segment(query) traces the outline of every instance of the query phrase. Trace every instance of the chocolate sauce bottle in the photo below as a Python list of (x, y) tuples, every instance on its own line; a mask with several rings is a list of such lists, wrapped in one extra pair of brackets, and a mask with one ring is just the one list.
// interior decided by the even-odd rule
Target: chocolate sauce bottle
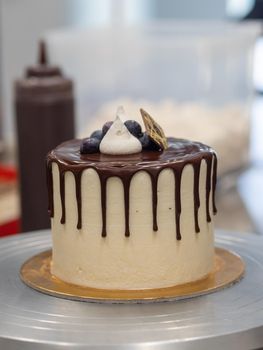
[(20, 181), (21, 213), (21, 226), (22, 232), (46, 228), (50, 227), (50, 221), (47, 210), (48, 206), (46, 183), (45, 159), (48, 152), (49, 151), (65, 140), (74, 138), (75, 129), (74, 126), (74, 110), (73, 87), (72, 81), (63, 77), (61, 70), (57, 67), (48, 65), (45, 45), (42, 41), (39, 46), (39, 53), (38, 64), (26, 69), (25, 77), (15, 82), (15, 103), (18, 145), (18, 154)]

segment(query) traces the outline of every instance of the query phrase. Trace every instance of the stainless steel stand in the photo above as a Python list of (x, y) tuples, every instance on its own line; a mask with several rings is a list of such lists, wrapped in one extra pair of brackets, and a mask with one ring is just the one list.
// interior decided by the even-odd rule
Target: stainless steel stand
[(239, 283), (229, 288), (209, 295), (181, 301), (146, 304), (126, 304), (122, 305), (100, 304), (65, 300), (45, 295), (31, 289), (22, 283), (19, 278), (19, 270), (22, 263), (31, 256), (51, 246), (51, 238), (48, 231), (41, 231), (0, 240), (0, 349), (8, 350), (77, 349), (123, 349), (127, 350), (140, 349), (214, 349), (255, 349), (263, 346), (263, 238), (252, 234), (245, 234), (218, 232), (216, 236), (216, 245), (235, 251), (246, 261), (246, 273), (244, 279)]

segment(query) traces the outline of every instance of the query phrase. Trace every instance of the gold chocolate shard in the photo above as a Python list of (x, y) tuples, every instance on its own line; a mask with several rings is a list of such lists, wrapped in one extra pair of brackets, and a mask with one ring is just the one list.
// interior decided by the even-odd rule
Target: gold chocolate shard
[(141, 108), (140, 110), (142, 117), (146, 130), (147, 133), (152, 140), (159, 145), (161, 149), (167, 149), (168, 147), (168, 143), (163, 130), (159, 124), (144, 110)]

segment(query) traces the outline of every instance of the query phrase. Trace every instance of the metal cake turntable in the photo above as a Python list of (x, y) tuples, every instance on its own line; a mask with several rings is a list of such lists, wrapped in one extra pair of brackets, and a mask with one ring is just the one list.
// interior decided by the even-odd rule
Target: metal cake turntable
[(0, 240), (0, 349), (11, 350), (65, 349), (104, 349), (194, 349), (213, 348), (213, 350), (225, 348), (238, 349), (253, 349), (263, 347), (263, 237), (248, 234), (217, 232), (216, 237), (216, 245), (235, 252), (243, 258), (246, 264), (246, 273), (244, 278), (238, 283), (233, 286), (211, 294), (186, 300), (145, 304), (105, 304), (73, 301), (54, 297), (40, 293), (24, 285), (19, 276), (20, 267), (24, 261), (34, 255), (51, 247), (51, 237), (49, 231), (40, 231), (29, 234), (10, 237)]

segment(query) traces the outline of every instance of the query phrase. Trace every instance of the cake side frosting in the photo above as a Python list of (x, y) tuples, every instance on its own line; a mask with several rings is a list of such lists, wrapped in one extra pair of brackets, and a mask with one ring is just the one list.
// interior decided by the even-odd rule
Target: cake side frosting
[[(53, 254), (52, 273), (64, 281), (84, 286), (107, 289), (132, 289), (168, 287), (197, 280), (206, 276), (213, 269), (214, 255), (213, 228), (213, 218), (207, 223), (206, 214), (206, 180), (207, 166), (205, 160), (201, 161), (199, 184), (200, 206), (198, 213), (200, 232), (195, 232), (194, 208), (193, 195), (194, 171), (192, 166), (188, 164), (183, 169), (181, 179), (181, 204), (180, 227), (182, 239), (177, 240), (175, 217), (176, 210), (174, 196), (176, 189), (173, 171), (167, 168), (160, 172), (158, 182), (158, 200), (157, 211), (158, 231), (153, 231), (152, 208), (152, 186), (150, 176), (144, 171), (138, 171), (131, 180), (129, 209), (130, 237), (125, 237), (125, 213), (124, 192), (122, 181), (117, 176), (107, 179), (107, 202), (106, 206), (107, 220), (107, 237), (101, 237), (102, 226), (101, 195), (100, 180), (96, 170), (89, 168), (83, 171), (81, 183), (82, 199), (82, 229), (77, 229), (78, 214), (76, 197), (75, 178), (71, 171), (65, 172), (65, 199), (66, 221), (64, 225), (60, 223), (62, 211), (60, 193), (60, 177), (58, 165), (53, 162), (54, 200), (54, 216), (51, 221), (52, 225)], [(212, 213), (212, 199), (210, 194), (210, 210)]]
[[(151, 179), (152, 193), (152, 202), (153, 230), (158, 232), (157, 211), (158, 202), (157, 185), (160, 172), (165, 169), (172, 169), (176, 185), (175, 196), (175, 205), (176, 211), (175, 215), (177, 240), (181, 239), (180, 225), (181, 205), (181, 178), (184, 167), (188, 164), (192, 165), (194, 172), (194, 184), (193, 193), (195, 228), (197, 234), (200, 230), (198, 220), (198, 211), (200, 206), (199, 185), (200, 169), (201, 161), (204, 159), (207, 165), (206, 178), (206, 197), (205, 202), (207, 223), (211, 221), (211, 215), (209, 207), (209, 203), (210, 191), (212, 194), (213, 214), (216, 214), (215, 197), (217, 162), (217, 158), (215, 152), (209, 147), (200, 143), (181, 139), (169, 138), (168, 140), (169, 148), (161, 152), (142, 152), (138, 154), (121, 156), (109, 156), (98, 154), (81, 155), (79, 152), (80, 140), (72, 140), (64, 143), (49, 153), (47, 163), (47, 177), (49, 193), (49, 212), (51, 217), (54, 215), (53, 204), (52, 163), (56, 163), (59, 167), (60, 181), (60, 192), (62, 211), (61, 220), (61, 224), (64, 224), (66, 220), (65, 205), (65, 173), (70, 170), (74, 175), (76, 186), (76, 195), (78, 214), (77, 229), (81, 229), (82, 225), (81, 192), (81, 177), (84, 170), (90, 168), (94, 169), (98, 174), (101, 186), (101, 204), (103, 225), (102, 230), (102, 236), (106, 237), (107, 216), (106, 209), (107, 194), (106, 189), (108, 179), (115, 176), (120, 178), (122, 182), (124, 190), (125, 214), (125, 236), (130, 236), (129, 219), (129, 208), (130, 184), (133, 176), (139, 171), (144, 171), (148, 173)], [(210, 180), (212, 176), (212, 185)]]

